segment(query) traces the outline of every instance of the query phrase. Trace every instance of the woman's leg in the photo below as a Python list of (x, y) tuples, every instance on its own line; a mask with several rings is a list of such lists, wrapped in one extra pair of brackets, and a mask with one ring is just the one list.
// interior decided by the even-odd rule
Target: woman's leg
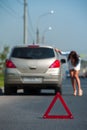
[(74, 70), (70, 70), (70, 75), (73, 88), (74, 92), (74, 96), (76, 96), (77, 92), (76, 87), (76, 80), (74, 76)]
[(78, 87), (78, 89), (81, 89), (81, 85), (80, 80), (78, 74), (79, 76), (79, 71), (74, 71), (74, 76), (76, 80)]
[(79, 76), (79, 71), (74, 71), (74, 76), (76, 80), (78, 87), (78, 95), (81, 96), (82, 96), (83, 92), (81, 88), (81, 84)]

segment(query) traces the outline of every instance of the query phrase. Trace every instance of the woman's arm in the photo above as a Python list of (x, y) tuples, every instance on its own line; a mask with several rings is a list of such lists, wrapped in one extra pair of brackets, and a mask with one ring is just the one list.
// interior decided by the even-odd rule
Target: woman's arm
[(59, 53), (64, 56), (68, 56), (70, 53), (70, 51), (68, 51), (64, 52), (58, 49), (54, 49), (57, 51), (55, 52), (59, 52)]

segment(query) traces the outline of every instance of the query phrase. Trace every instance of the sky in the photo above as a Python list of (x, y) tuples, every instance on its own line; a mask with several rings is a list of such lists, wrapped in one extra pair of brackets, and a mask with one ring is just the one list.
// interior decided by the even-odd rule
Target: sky
[[(67, 51), (74, 50), (81, 54), (86, 55), (87, 53), (87, 0), (27, 0), (28, 7), (27, 10), (27, 31), (28, 37), (27, 44), (32, 44), (34, 40), (35, 43), (36, 41), (36, 34), (37, 24), (39, 29), (40, 35), (40, 43), (42, 38), (44, 35), (44, 44), (49, 45), (50, 45), (64, 51)], [(24, 21), (23, 23), (24, 9), (24, 0), (0, 0), (0, 46), (1, 44), (0, 50), (1, 52), (2, 47), (6, 45), (10, 46), (19, 45), (23, 45), (23, 36), (24, 28), (23, 30)], [(48, 13), (53, 10), (55, 12), (52, 14)], [(52, 29), (50, 30), (47, 28), (51, 27)]]

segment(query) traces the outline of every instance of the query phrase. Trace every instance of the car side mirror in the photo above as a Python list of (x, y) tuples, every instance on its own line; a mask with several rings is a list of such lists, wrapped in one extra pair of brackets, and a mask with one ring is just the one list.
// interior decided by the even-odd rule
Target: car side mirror
[(61, 64), (67, 63), (66, 62), (66, 60), (65, 59), (61, 59)]

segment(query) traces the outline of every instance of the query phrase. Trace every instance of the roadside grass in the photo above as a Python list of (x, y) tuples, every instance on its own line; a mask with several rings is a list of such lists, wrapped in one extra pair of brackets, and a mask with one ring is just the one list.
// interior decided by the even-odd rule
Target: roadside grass
[(4, 85), (4, 74), (0, 73), (0, 87), (1, 89)]

